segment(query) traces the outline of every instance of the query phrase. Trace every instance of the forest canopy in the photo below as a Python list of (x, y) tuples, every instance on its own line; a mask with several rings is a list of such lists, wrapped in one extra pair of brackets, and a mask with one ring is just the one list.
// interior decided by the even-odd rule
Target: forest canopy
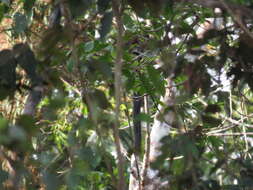
[(253, 2), (248, 0), (16, 0), (0, 0), (0, 189), (21, 190), (68, 190), (192, 190), (253, 190), (253, 163), (252, 159), (253, 131), (253, 92)]

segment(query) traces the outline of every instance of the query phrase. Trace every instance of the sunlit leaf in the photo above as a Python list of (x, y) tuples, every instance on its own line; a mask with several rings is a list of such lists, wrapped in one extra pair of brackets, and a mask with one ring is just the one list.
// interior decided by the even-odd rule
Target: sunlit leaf
[(94, 47), (94, 42), (92, 41), (85, 43), (84, 48), (85, 51), (88, 52), (92, 51)]

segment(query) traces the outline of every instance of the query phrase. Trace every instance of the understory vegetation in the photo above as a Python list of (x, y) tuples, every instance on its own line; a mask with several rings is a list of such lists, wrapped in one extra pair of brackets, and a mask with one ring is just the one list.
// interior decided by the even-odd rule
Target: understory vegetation
[(252, 159), (253, 147), (253, 66), (253, 2), (249, 0), (0, 0), (0, 189), (13, 190), (126, 190), (249, 190), (253, 189), (253, 163)]

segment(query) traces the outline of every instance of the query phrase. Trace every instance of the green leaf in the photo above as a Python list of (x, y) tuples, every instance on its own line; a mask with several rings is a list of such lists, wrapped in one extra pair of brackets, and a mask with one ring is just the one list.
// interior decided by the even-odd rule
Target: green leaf
[(157, 70), (152, 66), (148, 66), (147, 69), (147, 73), (148, 71), (149, 78), (151, 82), (152, 84), (153, 82), (153, 88), (155, 88), (157, 93), (164, 94), (165, 90), (165, 84), (161, 77), (161, 75), (159, 71)]
[(184, 160), (182, 159), (177, 160), (173, 161), (173, 163), (171, 167), (172, 167), (173, 172), (177, 175), (182, 175), (182, 173), (183, 173), (185, 169)]
[(136, 83), (136, 80), (135, 73), (132, 72), (128, 69), (124, 69), (123, 72), (124, 76), (126, 77), (125, 86), (127, 90), (128, 91), (132, 89), (132, 87), (133, 89)]
[(10, 140), (9, 136), (8, 135), (8, 130), (9, 124), (7, 120), (1, 117), (0, 118), (0, 144), (7, 144)]
[(80, 149), (78, 153), (79, 157), (79, 159), (86, 161), (91, 168), (96, 168), (99, 163), (101, 160), (101, 159), (100, 155), (91, 148), (90, 147), (87, 147)]
[(133, 29), (135, 26), (134, 22), (130, 15), (129, 14), (125, 14), (124, 13), (123, 18), (124, 25), (130, 29)]
[(59, 117), (60, 117), (57, 113), (57, 112), (59, 109), (64, 107), (66, 103), (66, 99), (65, 101), (64, 97), (58, 96), (59, 97), (55, 97), (49, 100), (49, 105), (45, 105), (43, 108), (43, 113), (42, 111), (43, 117), (44, 119), (49, 120), (55, 120)]
[(175, 32), (181, 35), (184, 34), (192, 33), (193, 31), (192, 25), (191, 27), (188, 23), (184, 22), (181, 22), (178, 28), (174, 29), (177, 31)]
[(36, 127), (35, 126), (35, 121), (33, 117), (29, 115), (22, 115), (18, 118), (17, 119), (17, 125), (18, 125), (23, 128), (26, 133), (32, 135), (39, 129)]
[(14, 18), (14, 26), (13, 28), (16, 34), (18, 34), (22, 33), (26, 30), (28, 23), (28, 21), (25, 15), (21, 13), (17, 12), (18, 13), (15, 13), (13, 20)]
[(0, 131), (1, 133), (7, 129), (8, 127), (8, 121), (5, 119), (1, 117), (0, 118)]
[(82, 130), (84, 129), (82, 128), (88, 129), (92, 129), (93, 125), (93, 124), (89, 119), (85, 118), (82, 118), (78, 121), (77, 126)]
[(72, 72), (74, 67), (76, 64), (76, 62), (72, 56), (69, 60), (68, 58), (66, 65), (67, 63), (67, 68), (69, 72)]
[(222, 146), (224, 145), (222, 140), (220, 138), (212, 136), (211, 136), (207, 138), (208, 142), (210, 143), (217, 149)]
[(5, 10), (4, 5), (0, 4), (0, 22), (1, 22), (4, 16), (4, 8)]
[(9, 135), (11, 139), (16, 141), (17, 140), (19, 142), (23, 142), (21, 141), (25, 142), (27, 140), (27, 136), (25, 130), (22, 128), (18, 126), (11, 126), (9, 129)]
[(61, 108), (65, 106), (66, 103), (64, 98), (62, 97), (57, 97), (53, 99), (51, 99), (50, 104), (50, 108), (55, 109), (56, 110)]
[(1, 0), (0, 2), (7, 4), (5, 5), (10, 5), (10, 0)]
[(137, 115), (136, 118), (137, 121), (141, 121), (148, 122), (149, 123), (153, 121), (153, 120), (150, 115), (143, 113), (141, 113)]
[(109, 32), (110, 32), (112, 24), (113, 14), (111, 10), (110, 12), (106, 12), (103, 16), (101, 20), (101, 25), (99, 30), (100, 38), (100, 39), (104, 39)]
[(100, 182), (101, 181), (104, 174), (101, 172), (91, 172), (91, 180), (96, 182)]
[(33, 7), (36, 0), (23, 0), (24, 4), (24, 10), (27, 12), (31, 12)]
[(96, 51), (97, 52), (102, 50), (108, 46), (108, 43), (105, 43), (99, 40), (95, 40), (94, 43), (94, 47), (93, 51)]
[(94, 46), (94, 41), (88, 41), (90, 42), (86, 42), (84, 46), (84, 50), (87, 52), (89, 52), (93, 50)]

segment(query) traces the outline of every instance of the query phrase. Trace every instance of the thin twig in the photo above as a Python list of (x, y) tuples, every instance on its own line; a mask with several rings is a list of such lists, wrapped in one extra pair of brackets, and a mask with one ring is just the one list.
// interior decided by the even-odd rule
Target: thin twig
[(246, 134), (247, 135), (251, 135), (249, 136), (253, 135), (253, 132), (246, 132), (248, 133), (241, 132), (243, 133), (239, 132), (235, 132), (237, 133), (219, 133), (207, 134), (207, 136), (244, 136)]
[[(231, 118), (227, 118), (227, 122), (228, 121), (234, 124), (238, 125), (242, 125), (242, 121), (240, 120), (238, 121)], [(253, 125), (247, 124), (243, 124), (244, 126), (249, 128), (253, 128)]]
[(217, 130), (213, 130), (206, 133), (208, 135), (214, 134), (222, 132), (227, 131), (235, 127), (237, 125), (234, 125), (225, 127), (222, 128)]
[[(245, 148), (245, 152), (248, 152), (249, 149), (248, 144), (246, 132), (246, 129), (244, 125), (242, 126), (243, 132), (245, 135), (244, 134)], [(249, 114), (247, 113), (247, 109), (245, 105), (245, 100), (242, 96), (241, 109), (244, 113), (245, 111), (245, 115)], [(241, 117), (242, 121), (244, 121), (242, 114)]]

